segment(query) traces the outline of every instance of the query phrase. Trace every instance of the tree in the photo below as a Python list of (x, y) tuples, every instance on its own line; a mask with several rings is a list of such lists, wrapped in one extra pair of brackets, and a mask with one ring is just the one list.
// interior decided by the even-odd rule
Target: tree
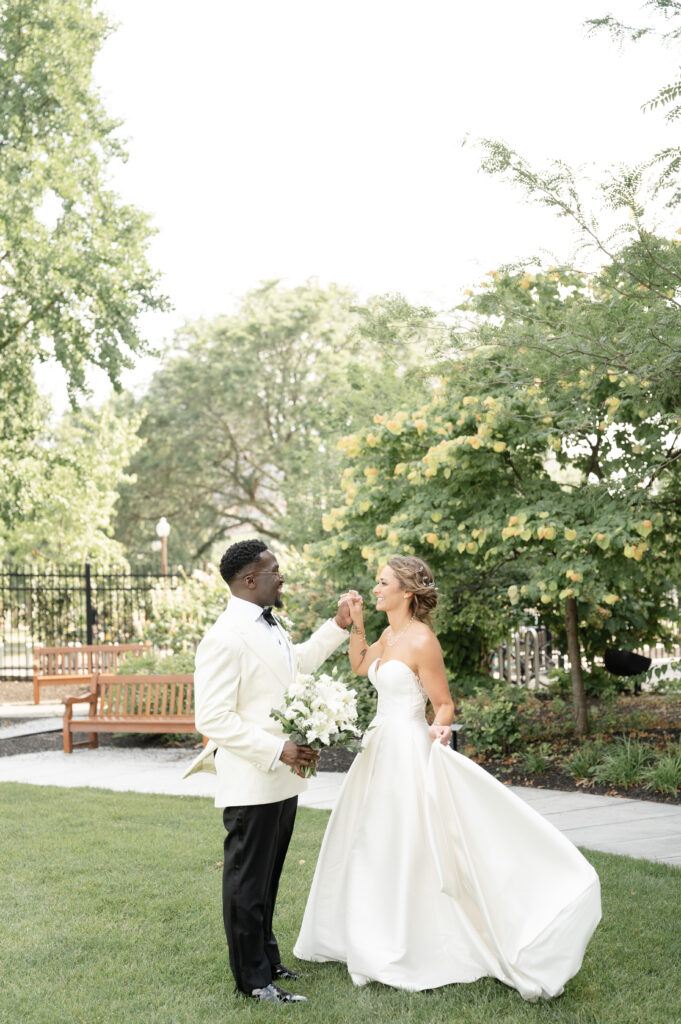
[(7, 0), (0, 14), (0, 368), (3, 398), (31, 385), (34, 361), (54, 357), (66, 371), (71, 398), (86, 390), (86, 367), (100, 366), (117, 385), (122, 368), (132, 365), (133, 356), (146, 348), (136, 322), (143, 311), (164, 308), (166, 302), (157, 292), (157, 276), (147, 265), (147, 247), (151, 232), (147, 216), (121, 201), (106, 183), (110, 161), (126, 157), (116, 133), (119, 124), (107, 116), (92, 82), (92, 62), (111, 28), (102, 14), (96, 12), (92, 0)]
[[(442, 358), (431, 399), (420, 406), (377, 416), (375, 426), (341, 441), (349, 462), (344, 474), (345, 503), (331, 510), (324, 523), (332, 538), (315, 553), (341, 586), (347, 586), (396, 552), (421, 554), (434, 568), (444, 600), (441, 635), (449, 667), (469, 670), (484, 659), (486, 637), (493, 641), (534, 612), (570, 647), (576, 727), (580, 733), (588, 728), (580, 664), (584, 655), (592, 659), (610, 645), (632, 645), (665, 637), (670, 613), (668, 597), (679, 572), (681, 435), (678, 400), (655, 366), (653, 339), (661, 336), (670, 375), (678, 364), (679, 334), (673, 329), (674, 283), (681, 261), (678, 246), (649, 238), (647, 264), (638, 245), (619, 252), (619, 268), (609, 265), (592, 277), (563, 267), (534, 275), (509, 272), (496, 273), (467, 303), (478, 319), (477, 332), (462, 349), (457, 332), (452, 350)], [(638, 340), (648, 336), (648, 362)], [(633, 285), (643, 274), (647, 283)]]
[(122, 546), (112, 539), (110, 526), (121, 479), (125, 479), (124, 468), (140, 443), (136, 433), (138, 422), (135, 418), (120, 418), (110, 405), (97, 412), (87, 409), (66, 414), (56, 429), (43, 428), (23, 457), (13, 467), (14, 477), (22, 482), (15, 495), (17, 505), (11, 527), (0, 527), (0, 556), (17, 562), (38, 559), (51, 563), (81, 564), (88, 560), (108, 564), (125, 562)]
[[(627, 25), (610, 14), (603, 17), (588, 20), (587, 25), (591, 33), (606, 32), (621, 45), (627, 41), (636, 42), (645, 37), (657, 37), (664, 43), (676, 43), (681, 36), (681, 4), (676, 0), (647, 0), (642, 6), (653, 13), (653, 23), (643, 26)], [(681, 201), (681, 189), (679, 185), (679, 173), (681, 169), (681, 146), (671, 145), (654, 154), (645, 165), (658, 171), (654, 193), (666, 195), (668, 206), (677, 206)], [(649, 111), (661, 108), (666, 110), (665, 116), (668, 123), (681, 119), (681, 70), (676, 80), (663, 86), (644, 104), (643, 109)]]
[[(393, 396), (408, 394), (413, 386), (409, 368), (424, 347), (414, 328), (393, 344), (360, 333), (362, 314), (347, 291), (335, 287), (323, 288), (313, 283), (288, 290), (272, 281), (247, 295), (235, 315), (186, 325), (177, 337), (137, 408), (144, 416), (140, 430), (145, 444), (130, 465), (137, 482), (122, 487), (117, 536), (132, 553), (145, 551), (157, 517), (164, 513), (173, 525), (173, 553), (187, 566), (203, 560), (233, 531), (246, 528), (272, 539), (283, 538), (287, 544), (301, 545), (319, 534), (319, 518), (338, 493), (341, 458), (335, 438), (371, 420), (375, 409)], [(374, 304), (386, 316), (385, 301)]]
[[(147, 264), (147, 248), (151, 232), (146, 215), (122, 203), (106, 182), (111, 161), (126, 157), (116, 133), (118, 123), (107, 116), (92, 82), (92, 63), (110, 28), (91, 0), (7, 0), (0, 12), (0, 489), (0, 535), (5, 556), (28, 557), (32, 551), (79, 560), (85, 552), (110, 557), (115, 550), (105, 531), (111, 509), (102, 493), (113, 484), (111, 472), (121, 451), (131, 454), (133, 447), (127, 426), (109, 421), (111, 435), (105, 445), (114, 461), (107, 469), (83, 439), (98, 434), (93, 418), (77, 423), (67, 418), (55, 438), (45, 426), (50, 417), (46, 402), (38, 396), (34, 379), (34, 363), (54, 358), (66, 372), (71, 402), (87, 391), (86, 372), (89, 366), (101, 367), (117, 387), (122, 369), (147, 347), (137, 328), (140, 313), (166, 306), (157, 290), (157, 277)], [(95, 500), (88, 514), (77, 499), (87, 491)], [(90, 484), (83, 475), (88, 464), (96, 476)], [(83, 461), (78, 465), (72, 460), (76, 450)]]

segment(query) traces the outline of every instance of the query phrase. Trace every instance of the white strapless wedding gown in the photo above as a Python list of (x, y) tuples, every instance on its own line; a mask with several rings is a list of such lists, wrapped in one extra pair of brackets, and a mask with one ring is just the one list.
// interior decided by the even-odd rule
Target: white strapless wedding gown
[(402, 661), (389, 660), (371, 665), (368, 675), (378, 691), (377, 715), (366, 736), (364, 749), (350, 768), (326, 831), (294, 954), (302, 960), (345, 962), (355, 985), (376, 981), (398, 988), (420, 990), (492, 976), (513, 987), (527, 1000), (560, 995), (566, 981), (580, 969), (586, 945), (600, 920), (600, 884), (595, 870), (560, 832), (474, 762), (439, 743), (430, 742), (424, 715), (426, 698), (416, 674)]

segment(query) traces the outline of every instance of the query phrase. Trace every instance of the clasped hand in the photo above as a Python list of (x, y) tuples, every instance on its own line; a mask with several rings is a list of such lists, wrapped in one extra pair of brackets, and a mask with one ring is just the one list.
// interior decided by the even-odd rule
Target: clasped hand
[(361, 629), (363, 626), (363, 599), (359, 593), (353, 589), (341, 595), (339, 599), (339, 615), (342, 609), (347, 609), (348, 622), (345, 625), (353, 624)]

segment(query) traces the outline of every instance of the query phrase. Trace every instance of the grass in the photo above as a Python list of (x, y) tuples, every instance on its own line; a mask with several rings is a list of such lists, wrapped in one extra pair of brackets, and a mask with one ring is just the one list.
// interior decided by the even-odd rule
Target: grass
[[(6, 784), (0, 785), (3, 898), (0, 936), (1, 1024), (205, 1024), (209, 1022), (269, 1023), (280, 1016), (311, 1024), (525, 1024), (677, 1024), (681, 1017), (681, 965), (677, 926), (681, 892), (681, 872), (674, 867), (602, 854), (586, 854), (601, 876), (605, 915), (587, 951), (583, 968), (561, 997), (549, 1003), (527, 1004), (513, 991), (490, 979), (424, 993), (406, 993), (375, 984), (355, 990), (341, 964), (306, 965), (307, 979), (295, 987), (310, 997), (308, 1005), (276, 1008), (246, 1003), (234, 996), (220, 914), (221, 819), (210, 800)], [(290, 961), (327, 816), (324, 812), (300, 811), (282, 882), (276, 927), (285, 963)]]

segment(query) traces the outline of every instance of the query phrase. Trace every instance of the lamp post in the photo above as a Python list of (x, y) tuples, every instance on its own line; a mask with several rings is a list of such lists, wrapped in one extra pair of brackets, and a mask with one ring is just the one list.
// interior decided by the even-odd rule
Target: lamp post
[(163, 578), (167, 578), (168, 572), (167, 549), (167, 540), (171, 529), (170, 525), (165, 517), (161, 517), (156, 526), (156, 533), (160, 540), (161, 544), (161, 570)]

